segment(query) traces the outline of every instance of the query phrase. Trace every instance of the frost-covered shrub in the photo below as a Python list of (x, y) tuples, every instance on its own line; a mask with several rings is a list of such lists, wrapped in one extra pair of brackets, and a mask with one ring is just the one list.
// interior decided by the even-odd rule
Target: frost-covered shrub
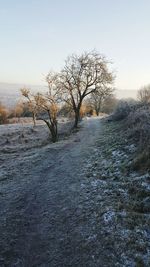
[(136, 168), (145, 168), (150, 169), (150, 108), (148, 105), (144, 105), (139, 108), (133, 111), (131, 111), (127, 118), (126, 123), (126, 124), (128, 131), (128, 136), (134, 138), (135, 141), (137, 142), (138, 152), (135, 158), (134, 164)]
[(136, 101), (132, 100), (120, 100), (118, 103), (118, 104), (112, 116), (112, 119), (115, 120), (122, 120), (126, 118), (127, 118), (131, 111), (135, 110), (136, 109), (138, 104), (137, 103)]
[(140, 123), (140, 124), (143, 123), (141, 124), (147, 123), (145, 124), (149, 123), (150, 115), (150, 107), (146, 105), (146, 106), (144, 105), (140, 107), (139, 107), (136, 109), (130, 112), (129, 116), (128, 114), (127, 122), (128, 126), (132, 125), (132, 126), (136, 125)]
[(132, 133), (132, 136), (136, 138), (136, 139), (140, 141), (141, 145), (148, 145), (150, 142), (150, 108), (146, 106), (144, 106), (142, 107), (137, 109), (137, 110), (130, 112), (129, 116), (127, 118), (126, 124), (130, 131), (129, 130), (131, 136)]

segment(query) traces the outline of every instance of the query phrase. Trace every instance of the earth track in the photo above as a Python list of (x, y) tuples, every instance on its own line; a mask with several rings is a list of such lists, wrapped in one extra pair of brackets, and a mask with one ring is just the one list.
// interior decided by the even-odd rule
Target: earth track
[(82, 217), (86, 211), (84, 206), (85, 198), (83, 194), (81, 185), (83, 177), (82, 172), (85, 160), (91, 154), (91, 150), (95, 143), (99, 135), (100, 125), (100, 119), (89, 118), (81, 124), (81, 130), (72, 136), (69, 140), (52, 144), (38, 150), (29, 153), (28, 151), (21, 156), (18, 161), (10, 162), (12, 169), (12, 174), (2, 185), (1, 191), (0, 228), (1, 239), (0, 242), (0, 266), (52, 266), (64, 267), (71, 266), (97, 266), (92, 257), (93, 248), (86, 250), (84, 235), (84, 231), (88, 229), (88, 216)]

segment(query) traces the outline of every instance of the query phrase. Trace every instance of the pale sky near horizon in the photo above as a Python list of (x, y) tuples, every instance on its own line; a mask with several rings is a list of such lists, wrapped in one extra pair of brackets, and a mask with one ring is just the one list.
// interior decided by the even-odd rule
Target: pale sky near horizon
[(120, 89), (137, 89), (142, 86), (150, 83), (150, 0), (91, 0), (93, 1), (85, 0), (25, 0), (0, 0), (0, 82), (31, 84), (42, 84), (43, 75), (52, 69), (58, 71), (62, 67), (67, 56), (73, 53), (82, 53), (83, 51), (95, 49), (114, 62), (113, 67), (116, 71), (117, 76), (115, 86)]

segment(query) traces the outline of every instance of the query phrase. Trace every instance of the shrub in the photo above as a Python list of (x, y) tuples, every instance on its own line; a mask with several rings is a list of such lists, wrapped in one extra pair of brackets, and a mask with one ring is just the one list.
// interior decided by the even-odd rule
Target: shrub
[(135, 155), (135, 157), (133, 161), (133, 165), (134, 169), (139, 169), (150, 170), (150, 104), (143, 101), (144, 102), (137, 102), (133, 100), (128, 100), (126, 101), (120, 100), (111, 118), (111, 120), (124, 120), (124, 122), (125, 130), (127, 134), (127, 138), (133, 139), (137, 146), (137, 151)]
[(139, 169), (143, 168), (150, 169), (150, 122), (150, 107), (146, 105), (144, 105), (131, 112), (127, 118), (126, 123), (127, 128), (128, 126), (128, 137), (132, 138), (136, 141), (138, 149), (136, 157), (134, 160), (134, 166), (136, 169), (141, 168)]
[(121, 100), (119, 101), (113, 114), (112, 117), (113, 120), (122, 120), (126, 118), (127, 118), (131, 111), (135, 110), (136, 109), (138, 105), (136, 101), (132, 99), (128, 100)]
[(147, 143), (150, 138), (150, 107), (147, 107), (143, 106), (134, 111), (130, 112), (130, 113), (127, 119), (126, 123), (127, 127), (129, 127), (132, 132), (132, 135), (137, 138), (135, 139), (141, 140), (142, 144), (144, 143), (144, 145), (147, 144)]
[(5, 106), (0, 103), (0, 124), (3, 124), (7, 123), (8, 115), (8, 111)]
[(17, 102), (16, 106), (10, 111), (9, 118), (13, 118), (28, 117), (32, 117), (32, 113), (29, 108), (29, 106), (27, 102), (23, 103), (24, 102)]

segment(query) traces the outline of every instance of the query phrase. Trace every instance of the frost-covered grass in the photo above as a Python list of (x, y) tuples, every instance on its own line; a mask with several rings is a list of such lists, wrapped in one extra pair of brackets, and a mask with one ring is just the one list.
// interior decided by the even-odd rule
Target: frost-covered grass
[(150, 219), (150, 174), (146, 171), (142, 173), (137, 171), (133, 171), (132, 164), (137, 152), (137, 148), (132, 139), (128, 140), (128, 133), (124, 131), (123, 122), (114, 122), (108, 123), (104, 122), (102, 127), (100, 136), (95, 148), (91, 151), (91, 157), (86, 162), (84, 174), (86, 178), (86, 181), (83, 187), (82, 183), (83, 190), (86, 190), (87, 194), (87, 198), (95, 203), (97, 214), (95, 218), (97, 222), (97, 229), (100, 228), (107, 238), (104, 240), (104, 247), (107, 239), (110, 249), (114, 248), (114, 252), (121, 256), (117, 266), (150, 266), (150, 235), (149, 231)]
[[(34, 128), (32, 123), (29, 119), (29, 122), (23, 123), (19, 123), (4, 125), (0, 125), (0, 152), (5, 154), (6, 153), (12, 153), (23, 150), (31, 149), (36, 147), (40, 147), (44, 145), (49, 144), (51, 141), (50, 133), (45, 123), (41, 121), (37, 121), (37, 124)], [(71, 128), (71, 122), (66, 120), (67, 119), (61, 119), (58, 124), (59, 130), (58, 128), (60, 139), (63, 137), (68, 134)]]
[[(1, 167), (0, 172), (0, 181), (7, 179), (12, 177), (12, 163), (17, 164), (22, 158), (26, 161), (30, 161), (34, 163), (34, 156), (41, 154), (41, 149), (51, 144), (51, 139), (49, 131), (47, 126), (41, 121), (37, 121), (37, 124), (34, 128), (33, 125), (30, 121), (27, 123), (21, 123), (4, 125), (0, 125), (0, 163)], [(61, 141), (67, 138), (70, 133), (72, 123), (64, 118), (59, 121), (59, 140)]]
[(127, 132), (127, 138), (133, 140), (136, 142), (137, 148), (137, 152), (134, 159), (133, 163), (133, 167), (137, 170), (150, 170), (150, 108), (149, 104), (132, 101), (120, 101), (114, 113), (111, 118), (114, 121), (122, 121), (123, 123), (122, 128), (124, 132), (123, 134)]

